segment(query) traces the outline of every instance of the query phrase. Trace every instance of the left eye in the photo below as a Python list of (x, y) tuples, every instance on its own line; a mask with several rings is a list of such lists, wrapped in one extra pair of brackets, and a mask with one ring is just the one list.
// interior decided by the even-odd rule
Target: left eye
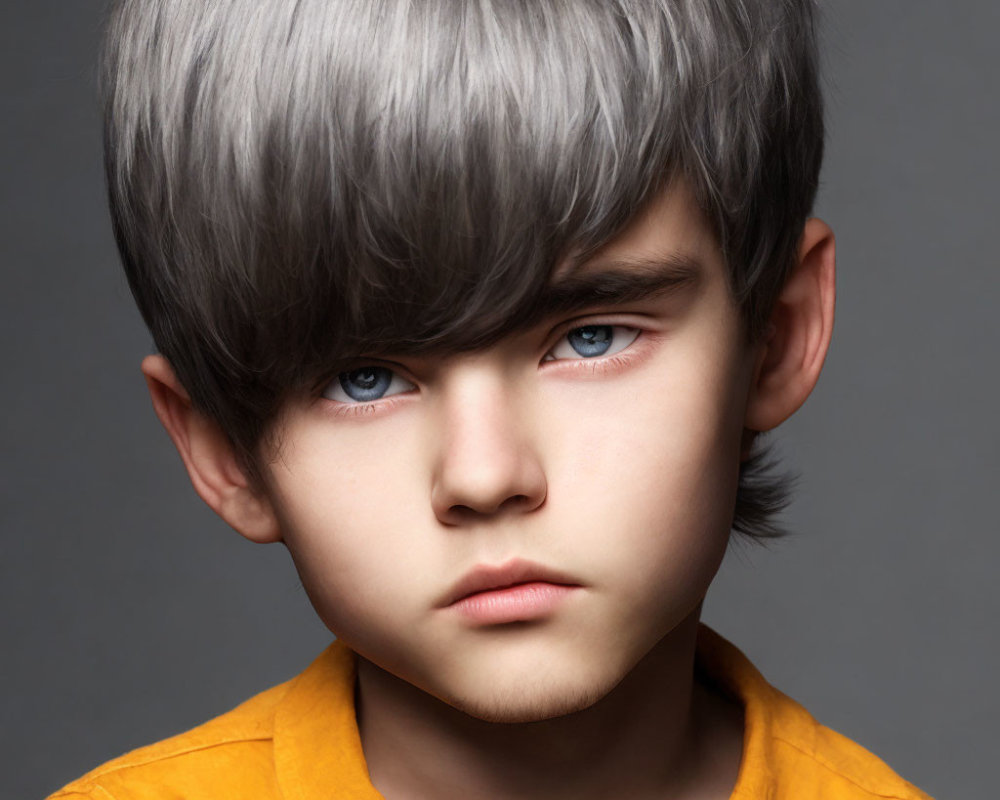
[(326, 388), (321, 395), (328, 399), (345, 403), (360, 403), (374, 401), (385, 397), (414, 389), (414, 385), (386, 367), (369, 365), (340, 373)]
[(570, 330), (549, 353), (545, 360), (592, 358), (614, 355), (629, 346), (639, 336), (639, 329), (624, 326), (606, 325), (588, 325)]

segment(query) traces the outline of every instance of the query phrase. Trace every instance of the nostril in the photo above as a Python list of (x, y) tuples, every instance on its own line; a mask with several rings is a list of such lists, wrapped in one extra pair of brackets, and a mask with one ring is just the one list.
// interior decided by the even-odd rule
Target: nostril
[(544, 496), (536, 499), (524, 494), (519, 494), (507, 498), (497, 506), (487, 508), (482, 506), (477, 507), (461, 504), (455, 504), (449, 507), (448, 514), (456, 521), (460, 521), (486, 514), (497, 514), (505, 512), (510, 512), (514, 513), (532, 511), (538, 508), (544, 500)]
[(500, 506), (501, 510), (505, 507), (518, 508), (529, 502), (529, 498), (525, 495), (515, 495), (505, 500)]
[(538, 497), (534, 497), (523, 494), (514, 495), (506, 499), (497, 510), (500, 511), (506, 510), (515, 511), (532, 511), (541, 506), (545, 499), (545, 494), (541, 493)]

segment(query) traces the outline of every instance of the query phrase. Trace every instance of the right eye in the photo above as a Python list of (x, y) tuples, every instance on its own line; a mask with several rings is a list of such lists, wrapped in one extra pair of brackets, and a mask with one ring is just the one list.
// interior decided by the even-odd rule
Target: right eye
[(325, 388), (322, 394), (324, 398), (338, 402), (352, 404), (376, 401), (385, 397), (415, 389), (415, 385), (404, 379), (388, 368), (375, 365), (369, 365), (342, 372)]
[(575, 328), (568, 331), (546, 357), (545, 361), (592, 359), (604, 356), (611, 356), (629, 347), (639, 336), (639, 329), (621, 325), (609, 325), (593, 324)]

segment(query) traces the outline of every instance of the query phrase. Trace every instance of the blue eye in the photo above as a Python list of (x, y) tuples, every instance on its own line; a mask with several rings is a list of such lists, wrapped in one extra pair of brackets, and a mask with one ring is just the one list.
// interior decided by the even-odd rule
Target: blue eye
[(546, 360), (553, 360), (582, 358), (586, 359), (616, 354), (630, 345), (639, 335), (639, 329), (624, 326), (608, 325), (588, 325), (570, 330), (551, 351)]
[(371, 402), (393, 394), (408, 391), (415, 388), (413, 384), (399, 376), (388, 368), (374, 365), (369, 365), (340, 373), (337, 377), (323, 392), (323, 397), (343, 403), (358, 403)]

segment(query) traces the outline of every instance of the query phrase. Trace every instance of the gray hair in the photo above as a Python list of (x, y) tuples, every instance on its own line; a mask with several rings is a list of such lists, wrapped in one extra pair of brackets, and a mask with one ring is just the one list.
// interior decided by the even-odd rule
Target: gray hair
[[(109, 19), (104, 62), (106, 168), (115, 233), (132, 291), (159, 350), (170, 360), (196, 405), (228, 434), (252, 480), (258, 479), (261, 446), (284, 401), (293, 393), (315, 388), (348, 355), (364, 352), (451, 352), (490, 345), (522, 320), (560, 257), (593, 250), (623, 228), (654, 192), (674, 176), (684, 175), (717, 235), (750, 338), (760, 335), (790, 267), (817, 187), (823, 140), (812, 0), (116, 0)], [(733, 528), (756, 537), (775, 534), (770, 515), (782, 504), (782, 484), (763, 476), (760, 455), (744, 465)]]

